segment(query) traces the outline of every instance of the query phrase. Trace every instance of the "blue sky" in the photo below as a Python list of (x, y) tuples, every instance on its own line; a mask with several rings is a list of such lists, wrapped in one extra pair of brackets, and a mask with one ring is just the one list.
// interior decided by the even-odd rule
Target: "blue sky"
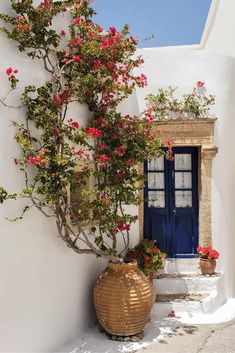
[[(124, 24), (129, 24), (131, 28), (131, 33), (138, 37), (140, 41), (139, 47), (146, 47), (176, 45), (199, 44), (211, 2), (211, 0), (95, 0), (93, 6), (98, 13), (94, 21), (99, 23), (105, 28), (113, 26), (120, 30)], [(144, 40), (144, 39), (154, 34), (154, 39)]]

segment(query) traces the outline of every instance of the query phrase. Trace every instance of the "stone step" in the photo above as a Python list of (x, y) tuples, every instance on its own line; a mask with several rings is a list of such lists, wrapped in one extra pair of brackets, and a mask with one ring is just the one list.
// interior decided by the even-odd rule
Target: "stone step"
[(225, 303), (226, 299), (224, 293), (218, 293), (215, 289), (209, 293), (184, 293), (174, 294), (156, 295), (156, 303), (154, 304), (153, 311), (154, 315), (160, 320), (167, 317), (172, 310), (176, 313), (176, 316), (180, 316), (180, 313), (184, 312), (191, 313), (212, 313), (222, 305)]
[(164, 269), (163, 272), (166, 273), (198, 273), (199, 271), (199, 259), (197, 258), (183, 259), (167, 258), (165, 261)]
[(224, 282), (223, 278), (221, 274), (216, 274), (212, 276), (207, 277), (200, 274), (170, 274), (166, 274), (156, 275), (153, 281), (153, 285), (155, 290), (157, 294), (178, 294), (183, 293), (185, 294), (193, 292), (196, 293), (208, 293), (212, 291), (223, 291), (224, 286)]

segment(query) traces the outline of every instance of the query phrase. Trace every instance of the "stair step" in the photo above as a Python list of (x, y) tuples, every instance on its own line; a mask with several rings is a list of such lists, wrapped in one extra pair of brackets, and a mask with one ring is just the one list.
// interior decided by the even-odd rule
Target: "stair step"
[(157, 294), (178, 294), (182, 293), (186, 294), (195, 292), (196, 293), (203, 293), (207, 292), (208, 293), (214, 290), (220, 291), (220, 288), (223, 292), (224, 283), (223, 278), (221, 274), (215, 274), (217, 275), (207, 277), (202, 275), (196, 274), (163, 274), (155, 276), (153, 280), (153, 285)]
[(199, 270), (199, 262), (198, 258), (184, 259), (167, 258), (165, 261), (164, 270), (165, 273), (197, 273)]
[(176, 294), (157, 294), (156, 297), (156, 302), (174, 302), (191, 301), (199, 301), (207, 297), (208, 297), (209, 293), (180, 293)]
[(182, 293), (179, 295), (156, 295), (156, 301), (153, 307), (153, 311), (155, 316), (160, 320), (167, 317), (172, 310), (175, 311), (176, 315), (180, 317), (180, 313), (185, 312), (193, 314), (196, 313), (203, 313), (207, 314), (213, 312), (226, 302), (226, 298), (223, 292), (219, 295), (217, 291), (212, 291), (210, 294), (206, 293), (189, 293), (186, 297), (184, 293)]

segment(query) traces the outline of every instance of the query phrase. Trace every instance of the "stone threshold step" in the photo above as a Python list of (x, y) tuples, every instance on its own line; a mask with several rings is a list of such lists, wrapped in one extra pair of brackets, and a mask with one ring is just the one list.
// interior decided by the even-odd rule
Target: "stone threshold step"
[(173, 278), (207, 278), (214, 277), (218, 277), (222, 276), (218, 273), (215, 273), (210, 276), (211, 275), (205, 275), (207, 276), (200, 274), (202, 273), (197, 272), (193, 273), (159, 273), (157, 272), (153, 274), (153, 279)]
[(204, 299), (209, 296), (209, 293), (178, 293), (176, 294), (156, 294), (156, 302), (168, 302), (172, 303), (173, 302), (192, 301), (200, 301)]

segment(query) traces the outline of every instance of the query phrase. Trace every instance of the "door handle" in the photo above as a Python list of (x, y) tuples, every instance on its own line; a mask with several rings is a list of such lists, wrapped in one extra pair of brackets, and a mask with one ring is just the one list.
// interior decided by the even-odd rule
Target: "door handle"
[(173, 213), (176, 214), (176, 209), (173, 209)]

